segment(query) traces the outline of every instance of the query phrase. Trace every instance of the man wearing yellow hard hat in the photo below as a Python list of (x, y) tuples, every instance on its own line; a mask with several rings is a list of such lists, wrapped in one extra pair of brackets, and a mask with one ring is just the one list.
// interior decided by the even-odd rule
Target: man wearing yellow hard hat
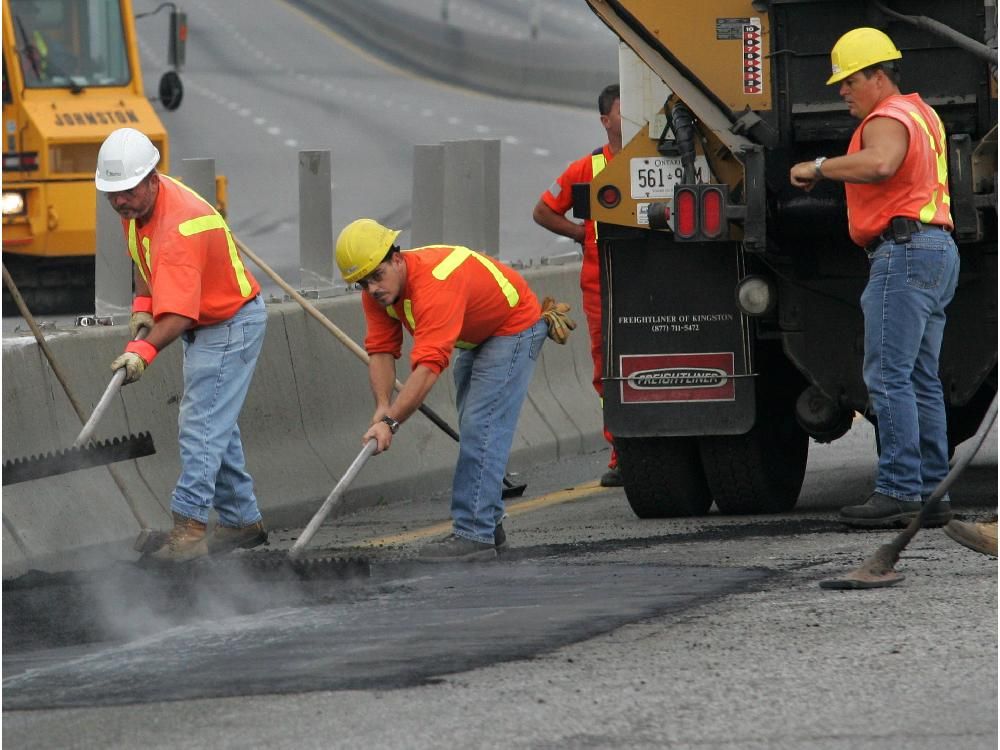
[[(870, 528), (891, 527), (917, 516), (924, 502), (948, 472), (948, 448), (944, 399), (937, 368), (946, 318), (945, 310), (955, 291), (959, 270), (958, 251), (952, 236), (945, 127), (936, 113), (918, 94), (901, 94), (898, 63), (902, 55), (888, 35), (875, 28), (856, 28), (841, 36), (831, 51), (832, 74), (827, 83), (836, 84), (852, 115), (861, 120), (845, 155), (798, 163), (790, 169), (791, 184), (809, 191), (822, 179), (844, 182), (851, 238), (869, 255), (869, 279), (860, 300), (865, 324), (864, 378), (877, 420), (881, 448), (874, 491), (864, 504), (842, 507), (839, 519), (852, 526)], [(946, 495), (926, 522), (939, 526), (951, 519), (951, 502)]]
[[(572, 321), (565, 317), (565, 305), (544, 310), (522, 276), (501, 262), (461, 246), (437, 245), (402, 252), (396, 243), (399, 231), (388, 229), (372, 219), (357, 219), (342, 230), (336, 243), (335, 258), (344, 280), (361, 288), (367, 327), (365, 343), (376, 410), (361, 442), (376, 440), (378, 453), (388, 450), (397, 430), (419, 407), (450, 360), (454, 348), (459, 350), (454, 362), (460, 441), (452, 491), (453, 534), (424, 547), (418, 557), (427, 562), (495, 559), (504, 545), (502, 483), (518, 419), (539, 354), (547, 335), (563, 344)], [(400, 357), (404, 328), (412, 334), (411, 372), (394, 401), (390, 401), (395, 381), (395, 360)]]

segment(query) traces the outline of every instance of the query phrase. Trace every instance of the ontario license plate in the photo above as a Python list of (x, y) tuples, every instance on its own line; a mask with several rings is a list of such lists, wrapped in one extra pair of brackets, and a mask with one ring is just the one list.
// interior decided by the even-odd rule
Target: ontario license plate
[[(683, 169), (680, 157), (655, 156), (630, 159), (630, 180), (631, 198), (636, 199), (654, 200), (673, 199), (674, 185), (682, 181)], [(696, 181), (705, 182), (710, 174), (707, 161), (704, 156), (697, 156), (695, 160)]]

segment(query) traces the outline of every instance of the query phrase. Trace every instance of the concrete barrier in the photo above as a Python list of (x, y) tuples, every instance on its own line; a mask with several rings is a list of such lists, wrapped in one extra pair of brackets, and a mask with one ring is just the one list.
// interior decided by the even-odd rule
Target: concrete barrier
[(502, 37), (450, 25), (374, 0), (296, 0), (297, 4), (350, 35), (351, 39), (400, 65), (449, 81), (498, 95), (592, 108), (596, 106), (596, 92), (618, 80), (617, 46), (612, 44), (600, 48), (556, 40), (543, 41)]
[[(268, 325), (264, 348), (239, 422), (249, 465), (265, 519), (271, 526), (296, 525), (308, 520), (361, 448), (360, 436), (373, 410), (365, 365), (295, 303), (268, 304)], [(79, 568), (127, 556), (140, 525), (106, 466), (8, 486), (3, 489), (3, 578), (8, 579), (31, 569), (58, 570)], [(519, 424), (508, 469), (518, 471), (565, 456), (602, 449), (600, 406), (590, 384), (589, 342), (581, 310), (578, 264), (529, 270), (524, 273), (539, 298), (549, 295), (570, 302), (581, 325), (565, 348), (546, 342)], [(97, 430), (97, 439), (150, 430), (157, 448), (156, 455), (113, 465), (140, 514), (156, 527), (170, 528), (169, 497), (180, 470), (176, 436), (177, 413), (182, 392), (180, 345), (167, 347), (140, 382), (123, 389)], [(4, 460), (68, 448), (80, 430), (79, 421), (33, 338), (17, 338), (3, 340), (2, 418)], [(422, 415), (416, 413), (403, 427), (389, 454), (371, 459), (333, 515), (341, 515), (373, 504), (448, 492), (458, 445)], [(93, 408), (111, 379), (109, 364), (125, 345), (127, 328), (79, 328), (50, 336), (48, 341), (86, 412)], [(356, 341), (363, 340), (364, 321), (358, 296), (317, 301), (316, 305)], [(451, 424), (457, 426), (450, 368), (431, 393), (426, 403)], [(401, 381), (410, 370), (405, 355), (398, 368)]]

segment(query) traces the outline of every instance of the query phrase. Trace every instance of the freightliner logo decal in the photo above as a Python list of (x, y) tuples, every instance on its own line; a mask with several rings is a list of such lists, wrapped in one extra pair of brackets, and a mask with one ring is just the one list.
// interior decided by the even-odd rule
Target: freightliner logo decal
[(708, 353), (654, 354), (620, 355), (619, 360), (621, 376), (620, 391), (622, 403), (735, 401), (734, 352), (712, 352)]

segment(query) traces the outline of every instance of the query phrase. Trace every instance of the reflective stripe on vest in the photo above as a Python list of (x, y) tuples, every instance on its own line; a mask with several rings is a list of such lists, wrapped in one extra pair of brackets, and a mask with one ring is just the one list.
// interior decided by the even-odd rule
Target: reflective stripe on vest
[[(515, 307), (519, 301), (519, 295), (516, 289), (498, 267), (488, 258), (467, 248), (457, 247), (431, 271), (434, 278), (442, 281), (446, 279), (466, 260), (472, 256), (491, 272), (510, 308)], [(412, 310), (412, 301), (408, 298), (403, 300), (403, 312), (411, 331), (415, 334), (416, 326)], [(454, 347), (464, 349), (475, 349), (478, 344), (457, 340)], [(393, 306), (386, 306), (386, 312), (392, 318), (398, 320), (398, 316)]]
[[(607, 166), (607, 161), (604, 155), (603, 147), (596, 153), (592, 154), (591, 159), (592, 175), (592, 179), (596, 177)], [(597, 230), (597, 223), (593, 221), (594, 235), (596, 241), (598, 235)]]
[(938, 184), (930, 201), (921, 208), (919, 214), (921, 222), (932, 223), (942, 205), (950, 207), (950, 196), (948, 187), (947, 158), (944, 141), (945, 128), (936, 112), (932, 111), (935, 117), (940, 138), (936, 138), (925, 120), (920, 113), (915, 110), (907, 109), (907, 113), (920, 127), (927, 136), (932, 150), (935, 155)]
[[(242, 297), (249, 297), (252, 287), (247, 277), (245, 267), (240, 257), (230, 231), (225, 221), (215, 208), (193, 190), (177, 180), (167, 175), (160, 175), (160, 177), (169, 180), (198, 198), (210, 209), (212, 213), (184, 221), (178, 227), (179, 234), (186, 237), (203, 232), (221, 229), (225, 232), (229, 256)], [(144, 280), (148, 284), (150, 283), (139, 261), (135, 220), (129, 221), (128, 236), (129, 251), (133, 260), (137, 265)], [(151, 262), (149, 248), (149, 238), (143, 238), (146, 264), (151, 270)]]

